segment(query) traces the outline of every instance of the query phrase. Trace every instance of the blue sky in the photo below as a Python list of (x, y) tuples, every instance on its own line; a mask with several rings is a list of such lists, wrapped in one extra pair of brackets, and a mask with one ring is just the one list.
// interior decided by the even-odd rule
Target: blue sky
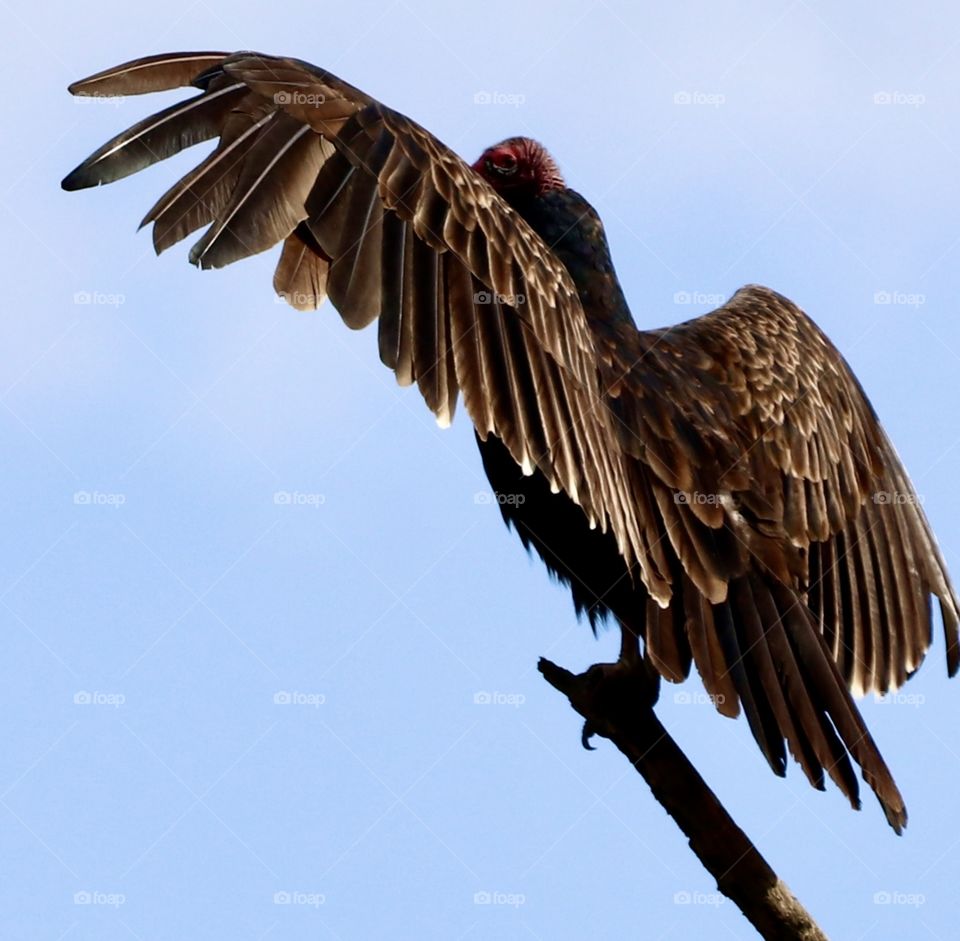
[[(643, 783), (609, 744), (582, 752), (577, 717), (534, 670), (540, 654), (576, 670), (616, 655), (612, 632), (596, 640), (485, 500), (487, 488), (466, 417), (440, 432), (414, 390), (401, 390), (377, 359), (374, 332), (350, 333), (329, 306), (307, 315), (273, 302), (273, 254), (200, 275), (177, 247), (158, 260), (136, 224), (157, 196), (201, 156), (202, 147), (102, 191), (62, 194), (58, 180), (102, 141), (169, 100), (163, 96), (84, 104), (66, 95), (68, 81), (141, 54), (182, 49), (253, 49), (314, 60), (420, 121), (471, 161), (488, 144), (518, 132), (540, 138), (605, 220), (619, 273), (639, 325), (656, 327), (707, 311), (745, 282), (767, 283), (802, 304), (849, 358), (908, 466), (954, 573), (960, 573), (957, 263), (960, 144), (960, 19), (952, 5), (921, 3), (896, 11), (864, 3), (635, 4), (613, 0), (542, 5), (493, 2), (458, 10), (439, 3), (92, 3), (56, 10), (6, 5), (7, 143), (0, 153), (5, 270), (0, 372), (4, 497), (0, 504), (0, 613), (5, 641), (0, 673), (5, 747), (0, 758), (0, 935), (38, 939), (518, 938), (756, 936), (710, 880)], [(894, 703), (863, 702), (866, 718), (905, 795), (911, 816), (905, 837), (894, 837), (870, 794), (855, 815), (835, 790), (816, 794), (793, 765), (784, 781), (770, 774), (743, 723), (723, 719), (704, 703), (698, 679), (663, 692), (659, 715), (737, 819), (834, 939), (953, 938), (960, 861), (958, 687), (947, 682), (939, 633), (927, 663)]]

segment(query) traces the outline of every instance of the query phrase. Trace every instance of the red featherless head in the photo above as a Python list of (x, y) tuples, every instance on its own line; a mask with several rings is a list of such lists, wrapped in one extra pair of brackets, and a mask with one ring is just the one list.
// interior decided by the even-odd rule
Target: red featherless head
[(526, 190), (535, 195), (554, 189), (561, 189), (565, 187), (563, 178), (555, 161), (541, 144), (529, 138), (515, 136), (486, 149), (472, 167), (498, 192)]

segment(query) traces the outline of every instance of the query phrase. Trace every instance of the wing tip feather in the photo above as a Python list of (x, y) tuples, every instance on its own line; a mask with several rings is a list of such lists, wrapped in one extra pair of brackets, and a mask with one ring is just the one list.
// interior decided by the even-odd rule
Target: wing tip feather
[(91, 184), (83, 180), (81, 173), (82, 165), (73, 170), (62, 179), (60, 185), (63, 191), (72, 192), (89, 187)]

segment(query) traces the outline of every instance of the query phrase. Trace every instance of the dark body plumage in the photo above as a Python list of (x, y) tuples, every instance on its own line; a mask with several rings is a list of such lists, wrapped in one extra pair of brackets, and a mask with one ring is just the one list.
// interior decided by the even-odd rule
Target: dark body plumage
[[(485, 471), (495, 492), (503, 496), (498, 502), (505, 521), (516, 530), (525, 547), (535, 550), (551, 572), (570, 587), (577, 613), (586, 615), (594, 627), (610, 613), (642, 635), (644, 601), (611, 532), (589, 527), (581, 508), (562, 492), (554, 494), (542, 472), (525, 475), (497, 436), (477, 437)], [(505, 193), (505, 198), (529, 224), (570, 272), (592, 332), (615, 349), (625, 337), (637, 332), (613, 266), (602, 225), (595, 211), (580, 194), (568, 189), (554, 189), (538, 195)]]
[(817, 788), (828, 774), (858, 807), (857, 762), (895, 830), (907, 821), (903, 801), (849, 693), (895, 689), (918, 667), (931, 641), (931, 596), (939, 598), (951, 676), (960, 664), (957, 602), (937, 547), (902, 465), (846, 362), (813, 322), (791, 302), (765, 287), (744, 287), (717, 311), (670, 328), (637, 331), (616, 278), (600, 219), (582, 197), (567, 188), (544, 148), (522, 137), (504, 141), (471, 168), (423, 128), (332, 75), (303, 62), (248, 53), (180, 53), (130, 62), (74, 84), (76, 94), (132, 94), (194, 84), (200, 94), (141, 122), (104, 145), (65, 179), (64, 188), (77, 189), (121, 178), (204, 139), (219, 138), (216, 150), (163, 196), (147, 215), (158, 252), (203, 226), (210, 226), (189, 255), (201, 267), (219, 267), (283, 242), (273, 286), (298, 308), (313, 309), (328, 295), (348, 326), (359, 329), (377, 320), (380, 357), (403, 384), (415, 383), (442, 424), (449, 421), (460, 396), (477, 431), (483, 463), (494, 490), (517, 497), (500, 503), (505, 518), (571, 589), (578, 611), (620, 622), (624, 638), (620, 668), (628, 675), (643, 662), (669, 681), (681, 681), (694, 665), (719, 711), (732, 717), (742, 709), (770, 767), (782, 775), (788, 748)]

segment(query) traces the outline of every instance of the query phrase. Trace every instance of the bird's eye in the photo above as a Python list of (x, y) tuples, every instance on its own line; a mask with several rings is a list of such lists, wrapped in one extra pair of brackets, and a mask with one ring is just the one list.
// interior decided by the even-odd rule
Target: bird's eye
[(518, 164), (515, 156), (510, 153), (501, 153), (493, 157), (488, 158), (487, 163), (488, 170), (503, 176), (509, 176), (516, 172)]

